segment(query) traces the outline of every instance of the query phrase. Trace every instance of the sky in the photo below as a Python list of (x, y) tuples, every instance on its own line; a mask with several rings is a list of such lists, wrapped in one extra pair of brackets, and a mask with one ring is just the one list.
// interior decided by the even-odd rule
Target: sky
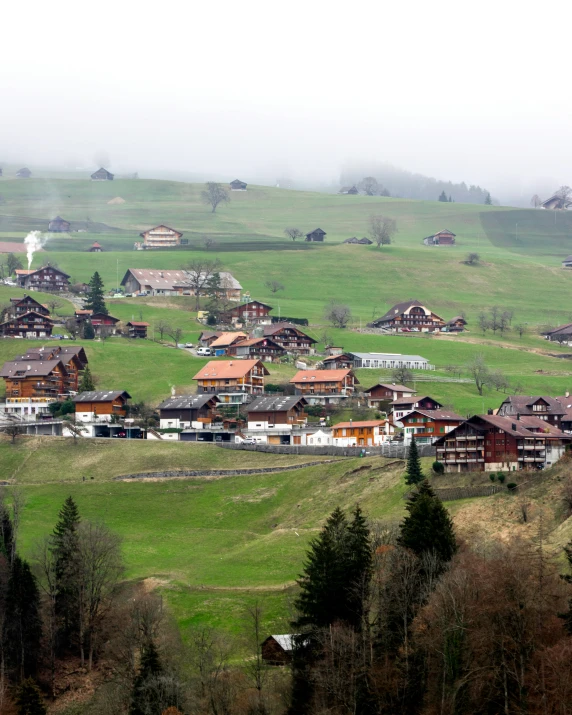
[(393, 3), (308, 0), (283, 3), (254, 0), (221, 0), (209, 3), (104, 0), (94, 3), (32, 1), (4, 6), (0, 75), (0, 161), (87, 167), (108, 156), (111, 170), (190, 172), (215, 178), (288, 177), (322, 181), (335, 180), (345, 162), (385, 162), (443, 179), (479, 184), (498, 192), (572, 183), (572, 144), (569, 140), (572, 102), (567, 75), (571, 5), (557, 0), (546, 13), (540, 6), (504, 0), (469, 3), (456, 1)]

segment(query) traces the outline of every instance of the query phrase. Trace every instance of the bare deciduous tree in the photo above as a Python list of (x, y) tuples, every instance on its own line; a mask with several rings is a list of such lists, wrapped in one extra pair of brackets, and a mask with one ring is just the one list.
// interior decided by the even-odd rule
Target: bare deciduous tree
[(56, 656), (58, 641), (58, 621), (56, 607), (58, 592), (58, 581), (56, 573), (57, 560), (55, 554), (51, 537), (46, 537), (36, 545), (33, 556), (35, 568), (35, 572), (43, 598), (43, 616), (44, 634), (47, 642), (50, 672), (50, 693), (53, 701), (56, 696), (55, 685), (56, 663)]
[(173, 338), (173, 339), (175, 346), (180, 343), (182, 336), (183, 332), (182, 328), (178, 327), (171, 327), (169, 330), (168, 335)]
[(357, 188), (362, 191), (369, 196), (377, 196), (380, 192), (380, 187), (378, 182), (376, 178), (371, 176), (363, 178), (358, 184)]
[(246, 645), (250, 656), (244, 666), (244, 671), (255, 692), (255, 701), (251, 704), (250, 711), (259, 715), (265, 715), (268, 711), (264, 695), (264, 689), (268, 676), (268, 668), (263, 660), (261, 645), (265, 636), (263, 625), (263, 610), (260, 602), (256, 601), (248, 607), (244, 616)]
[(346, 328), (352, 319), (352, 315), (351, 310), (348, 305), (339, 302), (335, 300), (331, 300), (326, 307), (324, 313), (324, 318), (336, 328)]
[(413, 382), (413, 375), (412, 371), (405, 367), (398, 367), (393, 370), (391, 374), (392, 380), (396, 383), (401, 384), (405, 384), (408, 382)]
[(286, 236), (294, 241), (298, 238), (300, 238), (304, 235), (301, 230), (295, 227), (289, 227), (284, 230), (284, 233)]
[(519, 323), (514, 326), (514, 330), (518, 333), (520, 339), (522, 339), (523, 335), (526, 333), (527, 329), (527, 325), (524, 323)]
[(205, 250), (208, 250), (206, 251), (216, 248), (217, 244), (216, 240), (212, 238), (207, 236), (208, 237), (204, 237), (203, 244), (204, 242)]
[(381, 215), (372, 215), (369, 219), (369, 232), (372, 239), (378, 247), (391, 244), (392, 238), (397, 231), (398, 230), (396, 221), (389, 217)]
[(183, 267), (187, 272), (190, 285), (194, 292), (196, 300), (195, 307), (197, 311), (200, 309), (200, 295), (205, 292), (208, 284), (215, 275), (220, 272), (221, 264), (219, 260), (195, 259)]
[(490, 382), (490, 373), (482, 354), (476, 354), (466, 365), (467, 372), (468, 372), (475, 382), (479, 395), (483, 395), (483, 388)]
[(206, 182), (206, 189), (201, 192), (201, 200), (206, 204), (210, 205), (214, 214), (219, 204), (230, 202), (230, 197), (228, 192), (219, 182)]
[(15, 444), (18, 437), (23, 434), (23, 429), (20, 425), (16, 424), (11, 424), (2, 428), (0, 431), (10, 437), (12, 444)]
[(269, 280), (265, 282), (265, 287), (267, 287), (270, 291), (270, 292), (274, 294), (280, 291), (285, 289), (285, 286), (280, 282), (276, 280)]
[(171, 334), (172, 329), (170, 324), (166, 320), (162, 319), (155, 324), (155, 329), (159, 334), (161, 340), (163, 340), (165, 335)]

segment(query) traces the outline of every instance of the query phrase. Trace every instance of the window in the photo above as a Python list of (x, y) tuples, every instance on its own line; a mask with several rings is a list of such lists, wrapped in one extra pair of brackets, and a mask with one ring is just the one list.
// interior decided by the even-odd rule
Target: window
[(444, 427), (440, 427), (439, 430), (440, 433), (444, 433), (445, 429)]

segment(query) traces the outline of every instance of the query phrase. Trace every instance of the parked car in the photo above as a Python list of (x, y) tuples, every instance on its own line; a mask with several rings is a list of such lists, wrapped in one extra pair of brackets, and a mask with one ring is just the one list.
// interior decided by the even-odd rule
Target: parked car
[(186, 343), (184, 347), (187, 348), (194, 348), (193, 343), (189, 342), (190, 343)]
[(256, 444), (256, 439), (252, 437), (246, 437), (248, 438), (244, 438), (243, 443), (246, 444)]
[(208, 347), (199, 347), (197, 350), (197, 356), (211, 356), (212, 354), (212, 350)]

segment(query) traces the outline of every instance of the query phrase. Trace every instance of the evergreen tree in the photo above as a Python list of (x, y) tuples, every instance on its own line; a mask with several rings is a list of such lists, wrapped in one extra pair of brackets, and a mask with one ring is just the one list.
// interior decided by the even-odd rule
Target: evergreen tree
[(39, 593), (36, 581), (27, 562), (16, 555), (13, 562), (6, 590), (4, 633), (4, 638), (7, 660), (17, 679), (22, 679), (35, 672), (39, 653), (42, 630), (41, 626)]
[(492, 205), (492, 199), (490, 194), (491, 193), (487, 191), (485, 194), (484, 204), (487, 205)]
[(97, 270), (90, 279), (89, 286), (84, 304), (85, 309), (94, 311), (92, 313), (102, 313), (107, 315), (108, 313), (104, 298), (104, 286), (101, 278)]
[(33, 679), (29, 678), (21, 683), (16, 697), (17, 715), (46, 715), (47, 711), (45, 706), (39, 689)]
[(151, 639), (142, 649), (140, 668), (139, 672), (134, 682), (129, 713), (129, 715), (146, 715), (149, 713), (162, 712), (162, 707), (160, 701), (160, 696), (156, 688), (150, 687), (151, 681), (159, 676), (163, 673), (163, 669), (157, 648)]
[[(572, 540), (564, 548), (565, 556), (569, 567), (570, 573), (562, 575), (561, 578), (571, 585), (572, 583)], [(572, 635), (572, 598), (570, 598), (568, 604), (568, 611), (559, 616), (564, 620), (565, 627), (568, 633)]]
[(409, 513), (405, 518), (400, 527), (400, 534), (397, 542), (402, 546), (411, 550), (419, 556), (425, 552), (435, 552), (443, 563), (450, 561), (457, 549), (453, 524), (448, 512), (432, 489), (428, 481), (424, 480), (410, 497), (406, 508)]
[(12, 521), (8, 507), (2, 502), (0, 502), (0, 554), (3, 554), (9, 562), (12, 560), (14, 548), (14, 530)]
[(453, 202), (452, 197), (453, 196), (449, 195), (448, 202), (452, 202), (451, 203)]
[(447, 202), (448, 200), (444, 190), (443, 190), (439, 196), (438, 200), (440, 201), (438, 202)]
[(77, 549), (77, 532), (80, 522), (79, 509), (70, 495), (65, 501), (59, 513), (57, 522), (51, 537), (52, 541), (52, 550), (55, 560), (55, 573), (57, 594), (56, 599), (56, 612), (63, 617), (62, 631), (60, 635), (64, 641), (69, 641), (74, 626), (77, 620), (77, 605), (73, 580), (75, 568)]
[(411, 485), (416, 485), (423, 481), (424, 478), (421, 466), (417, 445), (414, 436), (412, 435), (410, 448), (408, 454), (405, 478), (406, 484)]
[(366, 520), (360, 507), (356, 505), (348, 528), (349, 544), (349, 567), (347, 573), (349, 611), (352, 616), (350, 622), (357, 631), (361, 630), (364, 613), (364, 599), (367, 594), (372, 574), (372, 554), (370, 532)]
[(86, 366), (83, 372), (81, 381), (79, 387), (79, 392), (87, 392), (95, 390), (95, 386), (92, 375), (88, 364)]
[(83, 336), (82, 334), (83, 339), (92, 340), (95, 338), (95, 332), (93, 327), (90, 321), (86, 320), (83, 324), (83, 331), (82, 329)]

